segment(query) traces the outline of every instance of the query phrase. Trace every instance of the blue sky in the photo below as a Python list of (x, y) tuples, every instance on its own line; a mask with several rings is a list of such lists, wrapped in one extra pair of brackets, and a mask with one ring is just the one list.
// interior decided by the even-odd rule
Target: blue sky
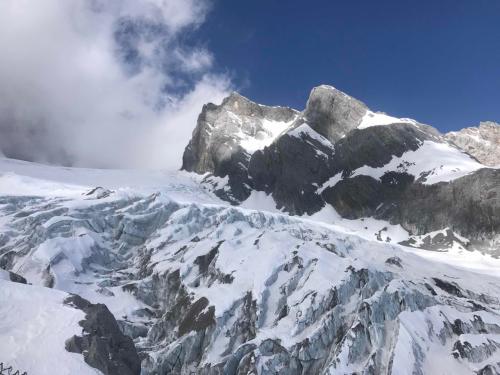
[(367, 103), (373, 110), (380, 110), (396, 116), (411, 117), (446, 131), (477, 124), (482, 120), (500, 120), (500, 0), (435, 0), (329, 1), (325, 0), (303, 1), (292, 0), (288, 1), (256, 0), (252, 1), (216, 0), (205, 22), (196, 34), (214, 55), (217, 69), (230, 74), (234, 83), (243, 94), (258, 102), (274, 105), (288, 105), (302, 110), (311, 87), (324, 83), (332, 85)]
[(0, 0), (0, 155), (45, 163), (90, 167), (124, 167), (179, 168), (184, 147), (188, 143), (203, 105), (208, 102), (220, 102), (233, 88), (261, 104), (286, 105), (302, 110), (311, 89), (319, 84), (330, 84), (365, 102), (372, 109), (400, 117), (411, 117), (445, 131), (476, 125), (483, 120), (500, 121), (500, 0), (280, 0), (43, 0)]

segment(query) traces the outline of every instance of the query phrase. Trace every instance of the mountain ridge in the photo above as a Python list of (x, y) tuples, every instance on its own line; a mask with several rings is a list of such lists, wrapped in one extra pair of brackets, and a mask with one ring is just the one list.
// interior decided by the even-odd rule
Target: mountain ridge
[[(213, 157), (224, 144), (212, 142), (211, 137), (219, 140), (226, 130), (223, 117), (218, 118), (219, 132), (214, 135), (206, 133), (202, 141), (213, 146), (210, 153), (186, 148), (186, 152), (199, 152), (198, 157), (216, 160), (211, 168), (195, 169), (185, 157), (182, 169), (205, 174), (204, 182), (221, 198), (237, 205), (243, 203), (256, 191), (265, 192), (275, 203), (277, 208), (296, 215), (313, 214), (330, 205), (343, 216), (350, 219), (371, 216), (381, 218), (395, 224), (401, 224), (414, 235), (421, 235), (443, 229), (446, 221), (454, 231), (475, 240), (484, 240), (487, 245), (479, 247), (494, 249), (498, 241), (499, 221), (494, 212), (500, 210), (496, 197), (500, 192), (497, 184), (498, 172), (479, 162), (474, 156), (464, 152), (454, 142), (434, 128), (410, 119), (400, 119), (372, 111), (361, 102), (331, 86), (323, 85), (312, 89), (305, 110), (297, 114), (295, 119), (282, 128), (269, 143), (248, 153), (237, 144), (230, 148), (223, 161)], [(467, 184), (459, 182), (469, 174), (473, 174), (483, 187), (490, 186), (490, 193), (473, 195)], [(417, 199), (427, 208), (418, 211), (420, 216), (417, 220), (411, 220), (411, 212), (416, 209), (410, 202)], [(441, 220), (434, 222), (426, 219), (426, 211), (438, 206)], [(257, 115), (245, 118), (246, 126), (252, 127)], [(468, 222), (483, 222), (483, 226), (470, 230)], [(448, 203), (436, 205), (434, 196), (440, 196)], [(193, 140), (199, 135), (200, 121), (193, 134)], [(224, 105), (213, 107), (225, 112)], [(239, 95), (236, 99), (250, 101)], [(482, 206), (492, 208), (484, 212)], [(200, 119), (205, 119), (203, 110)], [(242, 124), (235, 120), (233, 124)], [(471, 201), (474, 209), (470, 210)]]

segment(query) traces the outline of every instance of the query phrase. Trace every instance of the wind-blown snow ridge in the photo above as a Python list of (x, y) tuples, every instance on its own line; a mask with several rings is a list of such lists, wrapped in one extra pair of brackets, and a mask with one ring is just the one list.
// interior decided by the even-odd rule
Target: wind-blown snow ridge
[(376, 113), (368, 110), (362, 119), (360, 124), (358, 125), (358, 129), (364, 129), (369, 127), (376, 126), (395, 124), (401, 123), (406, 124), (416, 125), (417, 123), (416, 121), (411, 119), (405, 118), (396, 118), (388, 115), (384, 113)]

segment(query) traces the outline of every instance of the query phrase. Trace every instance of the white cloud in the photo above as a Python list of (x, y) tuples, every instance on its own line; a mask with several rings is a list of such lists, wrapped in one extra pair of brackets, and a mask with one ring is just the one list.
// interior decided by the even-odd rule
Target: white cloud
[(6, 155), (44, 162), (69, 163), (81, 166), (179, 167), (183, 149), (189, 139), (202, 105), (208, 101), (219, 102), (227, 93), (230, 83), (227, 77), (212, 74), (213, 55), (203, 47), (183, 45), (178, 37), (187, 30), (196, 29), (204, 20), (209, 8), (206, 0), (1, 0), (0, 5), (0, 131), (0, 147)]

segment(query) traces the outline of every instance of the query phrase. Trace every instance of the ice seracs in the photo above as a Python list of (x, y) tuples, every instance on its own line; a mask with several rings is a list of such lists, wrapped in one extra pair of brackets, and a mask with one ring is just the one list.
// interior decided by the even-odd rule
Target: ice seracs
[[(16, 342), (27, 342), (44, 347), (43, 351), (28, 345), (23, 349), (58, 358), (58, 364), (54, 368), (50, 359), (38, 359), (51, 368), (50, 374), (97, 373), (84, 362), (84, 355), (65, 351), (69, 339), (82, 334), (79, 322), (85, 318), (84, 312), (64, 303), (68, 291), (80, 294), (93, 303), (104, 303), (115, 316), (121, 331), (132, 337), (143, 361), (141, 373), (238, 373), (249, 369), (255, 373), (268, 374), (284, 369), (291, 374), (357, 372), (365, 371), (399, 373), (403, 366), (430, 374), (436, 371), (436, 352), (447, 366), (465, 374), (471, 374), (498, 363), (498, 351), (491, 349), (497, 344), (500, 331), (498, 277), (498, 259), (462, 248), (438, 252), (396, 244), (411, 237), (402, 227), (371, 218), (348, 220), (342, 218), (331, 208), (311, 216), (295, 217), (273, 210), (272, 198), (256, 191), (245, 203), (248, 208), (231, 206), (215, 198), (208, 202), (204, 189), (194, 190), (191, 180), (180, 172), (155, 195), (146, 188), (119, 190), (103, 198), (88, 199), (82, 194), (61, 197), (17, 195), (15, 190), (0, 197), (3, 267), (20, 271), (33, 285), (12, 286), (12, 281), (1, 280), (0, 296), (9, 302), (1, 305), (0, 344), (14, 335)], [(34, 363), (26, 351), (9, 351), (8, 362), (21, 369), (33, 369)], [(14, 174), (29, 170), (38, 176), (57, 173), (50, 167), (32, 165), (30, 169), (23, 162), (19, 170), (9, 170)], [(79, 171), (60, 168), (58, 180), (63, 180)], [(50, 348), (38, 343), (44, 334), (50, 337)], [(179, 202), (170, 196), (191, 197), (191, 202)], [(114, 171), (108, 171), (109, 183), (99, 185), (110, 189)], [(87, 177), (99, 175), (99, 171), (81, 170)], [(53, 289), (48, 289), (44, 275), (51, 276)], [(429, 234), (435, 242), (445, 232)], [(184, 182), (188, 193), (178, 195)], [(38, 270), (30, 265), (37, 262), (42, 265)]]

